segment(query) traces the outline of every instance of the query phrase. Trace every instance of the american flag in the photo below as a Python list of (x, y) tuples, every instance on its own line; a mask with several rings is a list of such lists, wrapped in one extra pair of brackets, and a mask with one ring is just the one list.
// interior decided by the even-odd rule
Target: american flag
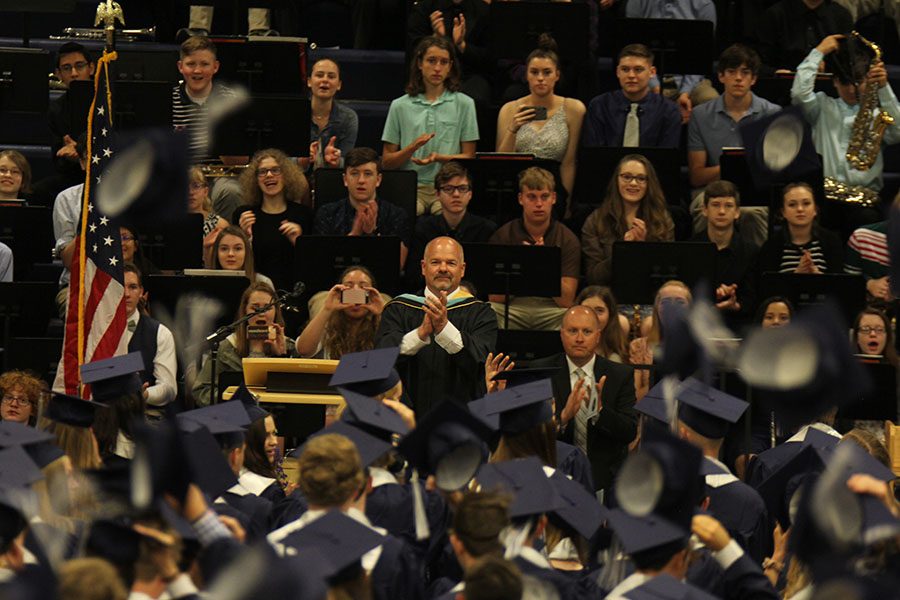
[(79, 233), (75, 239), (75, 252), (71, 267), (71, 279), (62, 356), (54, 387), (55, 391), (64, 389), (66, 394), (87, 396), (80, 383), (80, 365), (121, 354), (127, 349), (124, 334), (126, 326), (122, 248), (118, 223), (100, 213), (94, 201), (96, 189), (101, 180), (103, 170), (114, 155), (112, 123), (112, 98), (109, 86), (109, 63), (117, 58), (116, 52), (105, 52), (98, 61), (95, 77), (95, 93), (88, 118), (88, 134), (86, 152), (88, 157)]

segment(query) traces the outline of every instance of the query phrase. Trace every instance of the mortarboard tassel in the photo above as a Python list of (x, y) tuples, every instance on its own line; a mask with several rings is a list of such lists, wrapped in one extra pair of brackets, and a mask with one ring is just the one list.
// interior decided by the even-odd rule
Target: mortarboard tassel
[(413, 468), (411, 480), (411, 485), (413, 496), (414, 520), (415, 525), (416, 539), (421, 541), (430, 537), (430, 532), (425, 510), (422, 491), (419, 481), (418, 471)]

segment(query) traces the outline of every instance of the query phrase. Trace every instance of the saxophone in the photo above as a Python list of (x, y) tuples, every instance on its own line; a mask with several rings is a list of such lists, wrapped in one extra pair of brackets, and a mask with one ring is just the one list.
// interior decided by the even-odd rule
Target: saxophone
[[(867, 85), (864, 93), (860, 99), (860, 107), (853, 124), (849, 143), (847, 148), (846, 157), (852, 167), (861, 171), (867, 171), (877, 160), (886, 128), (894, 122), (894, 117), (881, 109), (878, 97), (878, 86)], [(858, 32), (854, 31), (850, 34), (861, 43), (867, 46), (874, 54), (870, 64), (870, 68), (881, 61), (882, 52), (879, 46), (863, 37)], [(878, 108), (878, 116), (874, 115)]]

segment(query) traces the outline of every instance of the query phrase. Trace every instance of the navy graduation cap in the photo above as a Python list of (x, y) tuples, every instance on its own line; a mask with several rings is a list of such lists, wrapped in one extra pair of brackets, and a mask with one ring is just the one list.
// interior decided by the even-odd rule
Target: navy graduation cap
[(400, 353), (399, 347), (392, 347), (347, 354), (343, 355), (329, 383), (332, 387), (345, 388), (363, 395), (373, 397), (390, 390), (400, 381), (399, 375), (393, 367)]
[(469, 410), (503, 433), (515, 435), (529, 430), (543, 423), (551, 421), (553, 417), (552, 403), (553, 395), (551, 379), (543, 379), (509, 388), (490, 394), (469, 404)]
[(549, 479), (561, 501), (559, 507), (554, 510), (555, 514), (585, 539), (590, 540), (600, 526), (602, 521), (608, 518), (609, 511), (592, 495), (580, 484), (568, 478), (557, 469)]
[(650, 552), (686, 543), (690, 535), (690, 530), (675, 524), (656, 514), (650, 514), (642, 516), (633, 516), (620, 509), (611, 509), (608, 518), (611, 527), (621, 542), (626, 553), (633, 557), (644, 555)]
[(252, 423), (242, 402), (227, 401), (221, 403), (184, 412), (177, 415), (177, 420), (180, 426), (189, 421), (204, 425), (213, 435), (242, 431)]
[(142, 385), (139, 374), (144, 368), (141, 352), (134, 351), (128, 354), (83, 364), (81, 370), (82, 383), (91, 385), (92, 397), (101, 401), (117, 398), (122, 395), (141, 392)]
[(92, 427), (97, 408), (108, 408), (106, 404), (69, 395), (54, 393), (47, 406), (44, 416), (54, 421), (72, 426), (85, 428)]
[(624, 596), (630, 600), (716, 600), (716, 597), (689, 583), (679, 580), (672, 576), (665, 573), (661, 573), (654, 576), (645, 583), (625, 593)]
[(342, 415), (343, 420), (378, 437), (389, 439), (395, 434), (403, 435), (409, 432), (409, 428), (397, 412), (385, 405), (380, 401), (345, 388), (340, 388), (340, 392), (346, 403), (346, 407)]
[(763, 118), (745, 121), (739, 125), (740, 133), (746, 150), (745, 158), (758, 189), (762, 189), (769, 185), (799, 180), (815, 175), (821, 168), (821, 163), (811, 137), (811, 129), (799, 107), (789, 107)]
[(701, 475), (702, 452), (697, 447), (672, 435), (668, 430), (657, 427), (647, 427), (644, 432), (640, 450), (626, 458), (615, 482), (614, 492), (618, 505), (630, 515), (640, 516), (656, 512), (684, 529), (690, 530), (690, 524), (697, 507), (705, 491)]
[(307, 548), (316, 550), (329, 567), (327, 572), (320, 574), (327, 578), (333, 578), (342, 572), (358, 564), (365, 554), (381, 545), (386, 540), (383, 535), (339, 511), (332, 510), (284, 538), (281, 543), (287, 547), (301, 550)]
[(513, 501), (508, 511), (511, 518), (534, 516), (555, 511), (561, 508), (567, 508), (567, 505), (558, 494), (555, 487), (550, 481), (540, 460), (535, 457), (519, 459), (483, 465), (475, 478), (483, 490), (504, 490), (513, 495)]
[(12, 421), (0, 421), (0, 448), (4, 448), (12, 446), (22, 446), (50, 441), (54, 439), (53, 435), (41, 430)]
[(243, 404), (251, 423), (256, 421), (269, 415), (267, 411), (260, 407), (256, 397), (249, 391), (245, 384), (242, 383), (238, 388), (232, 397), (231, 401), (237, 400)]
[[(310, 439), (323, 435), (330, 434), (342, 435), (354, 443), (360, 456), (363, 467), (367, 467), (393, 448), (390, 443), (380, 438), (374, 436), (350, 423), (339, 421), (311, 435)], [(293, 451), (291, 456), (299, 457), (305, 449), (305, 445)]]
[(421, 475), (434, 474), (438, 488), (449, 491), (460, 489), (471, 480), (486, 456), (486, 449), (483, 442), (489, 438), (491, 432), (488, 426), (465, 409), (451, 402), (442, 402), (427, 413), (412, 431), (400, 440), (397, 449)]
[(149, 222), (173, 222), (186, 213), (187, 207), (188, 174), (185, 165), (191, 164), (186, 133), (160, 129), (147, 129), (135, 134), (120, 136), (115, 156), (105, 169), (97, 193), (97, 204), (101, 211), (111, 217), (119, 217), (132, 223)]
[(731, 426), (739, 420), (749, 406), (747, 402), (710, 386), (694, 378), (689, 378), (677, 397), (679, 402), (679, 419), (692, 429), (706, 438), (715, 439), (724, 438)]
[(39, 466), (21, 446), (11, 446), (0, 451), (0, 490), (22, 488), (42, 479), (43, 475), (40, 470)]

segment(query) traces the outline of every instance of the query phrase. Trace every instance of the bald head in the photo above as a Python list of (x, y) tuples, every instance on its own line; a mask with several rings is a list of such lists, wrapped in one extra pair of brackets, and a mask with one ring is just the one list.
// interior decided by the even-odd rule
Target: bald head
[(589, 307), (579, 305), (568, 309), (563, 318), (562, 326), (560, 331), (562, 344), (566, 354), (577, 366), (582, 366), (593, 358), (599, 345), (601, 332), (599, 321), (594, 310)]
[(442, 291), (450, 293), (456, 290), (465, 272), (464, 252), (462, 246), (455, 240), (449, 237), (438, 237), (429, 242), (425, 248), (424, 257), (421, 264), (423, 277), (429, 290), (434, 294), (438, 294)]

